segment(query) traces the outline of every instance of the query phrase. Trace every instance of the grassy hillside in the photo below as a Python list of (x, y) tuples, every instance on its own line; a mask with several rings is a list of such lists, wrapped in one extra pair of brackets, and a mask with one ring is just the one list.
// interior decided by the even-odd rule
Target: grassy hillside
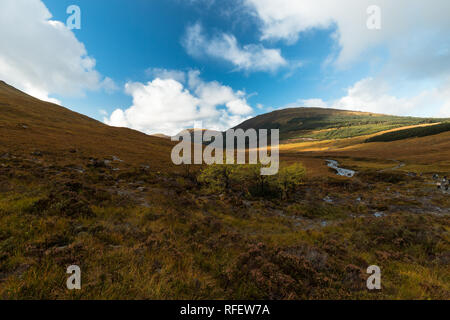
[(119, 128), (111, 127), (90, 118), (54, 104), (41, 101), (26, 94), (0, 81), (0, 152), (16, 153), (29, 155), (34, 152), (51, 155), (55, 161), (67, 162), (69, 158), (73, 162), (87, 161), (88, 158), (99, 158), (115, 156), (128, 162), (143, 163), (162, 169), (170, 167), (170, 151), (173, 144), (170, 140), (149, 136), (140, 132), (125, 128)]
[[(429, 160), (417, 151), (420, 146), (427, 146), (426, 155), (442, 155), (449, 147), (449, 133), (407, 141), (371, 144), (358, 143), (365, 152), (348, 150), (348, 157), (339, 157), (342, 165), (359, 171), (354, 179), (338, 177), (325, 164), (328, 154), (317, 152), (282, 154), (280, 175), (269, 178), (260, 176), (255, 168), (247, 166), (186, 167), (175, 171), (170, 160), (171, 142), (127, 129), (112, 128), (61, 107), (34, 99), (2, 83), (0, 89), (0, 299), (400, 299), (449, 299), (449, 230), (450, 198), (430, 184), (431, 174), (413, 177), (401, 172), (377, 172), (376, 161), (350, 158), (371, 153), (386, 160), (386, 151), (417, 154), (425, 161)], [(366, 289), (367, 267), (374, 264), (382, 268), (382, 291), (370, 292)], [(67, 267), (74, 264), (81, 266), (82, 289), (71, 291), (66, 289)], [(307, 173), (318, 167), (315, 177), (303, 175), (305, 166)], [(329, 140), (310, 144), (331, 144)], [(337, 158), (341, 149), (330, 155)]]
[(450, 123), (445, 123), (423, 127), (412, 128), (390, 132), (375, 136), (370, 138), (365, 141), (367, 142), (385, 142), (401, 140), (410, 138), (421, 137), (436, 135), (441, 133), (450, 131)]
[(251, 128), (258, 129), (280, 129), (280, 136), (281, 140), (310, 139), (318, 140), (339, 139), (372, 134), (379, 132), (401, 127), (415, 125), (442, 122), (442, 119), (404, 117), (385, 115), (370, 113), (318, 108), (292, 108), (272, 112), (255, 117), (244, 122), (235, 128), (247, 129)]

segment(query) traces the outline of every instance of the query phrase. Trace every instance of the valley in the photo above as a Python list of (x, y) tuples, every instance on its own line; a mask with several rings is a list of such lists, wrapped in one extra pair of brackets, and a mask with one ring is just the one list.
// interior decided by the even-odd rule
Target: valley
[[(322, 133), (326, 126), (336, 128), (332, 116), (340, 113), (336, 123), (343, 122), (340, 111), (320, 110), (303, 110), (307, 115), (319, 112), (321, 122), (326, 115), (326, 125), (295, 137), (287, 130), (280, 148), (280, 174), (266, 179), (254, 174), (252, 166), (174, 166), (169, 158), (174, 143), (167, 139), (149, 136), (129, 129), (110, 127), (64, 108), (37, 100), (3, 83), (0, 87), (0, 299), (354, 299), (449, 299), (450, 285), (450, 194), (436, 187), (435, 175), (450, 176), (450, 132), (386, 142), (365, 142), (370, 138), (390, 131), (445, 122), (445, 119), (396, 119), (394, 124), (388, 119), (379, 127), (370, 124), (371, 129), (335, 131), (332, 135)], [(66, 290), (66, 267), (73, 264), (81, 266), (82, 290)], [(366, 288), (367, 267), (378, 265), (382, 273), (382, 289), (371, 291)], [(338, 176), (335, 167), (351, 170), (355, 175)], [(290, 119), (271, 119), (282, 124)], [(327, 160), (337, 161), (331, 168)], [(352, 120), (360, 114), (351, 112)], [(288, 110), (298, 116), (299, 110)], [(297, 140), (310, 137), (315, 140)]]

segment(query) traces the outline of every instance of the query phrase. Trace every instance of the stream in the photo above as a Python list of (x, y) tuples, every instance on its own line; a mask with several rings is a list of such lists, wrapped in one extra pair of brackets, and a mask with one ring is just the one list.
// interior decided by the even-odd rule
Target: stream
[(326, 160), (328, 167), (332, 168), (332, 169), (336, 170), (336, 174), (340, 176), (351, 177), (353, 177), (356, 173), (356, 171), (348, 169), (340, 168), (339, 165), (338, 161), (334, 160)]

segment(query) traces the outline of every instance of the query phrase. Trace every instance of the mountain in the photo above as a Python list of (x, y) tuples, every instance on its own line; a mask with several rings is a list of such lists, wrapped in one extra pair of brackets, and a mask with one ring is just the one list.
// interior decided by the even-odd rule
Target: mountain
[(304, 140), (320, 140), (337, 139), (353, 137), (372, 134), (401, 127), (418, 125), (423, 124), (437, 123), (450, 120), (448, 119), (424, 118), (404, 117), (370, 113), (321, 108), (290, 108), (279, 110), (258, 116), (248, 120), (235, 127), (234, 129), (241, 128), (245, 130), (252, 128), (257, 129), (280, 129), (280, 140), (292, 142)]
[[(365, 143), (367, 136), (344, 139), (283, 144), (280, 149), (280, 175), (262, 178), (252, 166), (216, 167), (181, 166), (175, 171), (169, 156), (174, 142), (128, 129), (111, 127), (57, 105), (36, 99), (0, 82), (0, 299), (99, 299), (178, 300), (221, 299), (239, 300), (290, 299), (449, 299), (448, 239), (450, 198), (448, 190), (436, 188), (436, 175), (442, 177), (450, 173), (450, 131), (420, 138), (421, 132), (398, 132), (394, 137), (415, 137), (396, 141)], [(287, 123), (312, 133), (328, 125), (334, 128), (362, 118), (383, 120), (383, 116), (319, 109), (284, 110), (247, 121), (248, 126), (263, 127), (278, 123), (283, 131)], [(383, 290), (368, 292), (366, 287), (367, 265), (381, 260)], [(82, 290), (66, 290), (67, 267), (73, 265), (81, 267)], [(334, 169), (327, 166), (327, 159), (333, 159), (339, 168), (356, 171), (353, 177), (339, 177)]]
[(74, 157), (79, 158), (98, 158), (114, 156), (126, 161), (136, 163), (142, 163), (158, 168), (166, 168), (171, 165), (170, 156), (170, 150), (174, 144), (169, 140), (147, 135), (132, 129), (112, 127), (58, 105), (42, 101), (28, 95), (10, 86), (4, 82), (0, 81), (0, 152), (28, 154), (35, 152), (46, 153), (63, 162), (73, 161)]

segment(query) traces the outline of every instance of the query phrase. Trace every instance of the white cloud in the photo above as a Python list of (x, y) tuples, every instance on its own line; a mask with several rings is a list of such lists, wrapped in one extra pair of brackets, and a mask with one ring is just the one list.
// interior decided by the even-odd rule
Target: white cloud
[(230, 113), (238, 115), (246, 115), (252, 112), (252, 109), (246, 103), (246, 102), (241, 99), (234, 99), (236, 100), (229, 101), (226, 105)]
[(180, 82), (174, 79), (166, 78), (167, 79), (156, 78), (146, 84), (140, 83), (127, 83), (125, 89), (127, 93), (133, 97), (133, 105), (126, 110), (118, 109), (113, 112), (110, 117), (103, 119), (105, 123), (113, 126), (128, 127), (150, 134), (157, 133), (163, 133), (173, 135), (186, 128), (192, 128), (195, 122), (202, 121), (204, 128), (215, 130), (224, 130), (234, 126), (247, 119), (253, 110), (246, 102), (245, 94), (241, 91), (235, 91), (231, 88), (215, 81), (206, 82), (201, 79), (198, 71), (190, 71), (185, 77), (188, 83), (186, 87)]
[(287, 61), (283, 58), (279, 49), (268, 49), (260, 44), (251, 44), (240, 46), (236, 38), (231, 34), (221, 33), (210, 38), (205, 35), (203, 27), (198, 23), (187, 28), (186, 34), (183, 40), (183, 44), (189, 54), (195, 57), (207, 56), (224, 60), (233, 64), (238, 70), (251, 71), (275, 71), (280, 68), (287, 65)]
[[(386, 45), (395, 61), (407, 65), (409, 70), (412, 64), (417, 67), (427, 67), (417, 62), (424, 62), (434, 69), (444, 62), (446, 70), (450, 69), (450, 56), (448, 35), (450, 31), (450, 20), (447, 15), (450, 10), (450, 2), (446, 0), (435, 0), (431, 3), (421, 0), (343, 0), (339, 1), (333, 0), (276, 0), (245, 0), (246, 4), (255, 12), (262, 22), (262, 39), (284, 39), (292, 43), (297, 41), (300, 34), (315, 28), (324, 29), (336, 27), (336, 31), (333, 35), (341, 49), (337, 59), (338, 65), (345, 65), (359, 58), (368, 59), (363, 54), (368, 49), (381, 45)], [(372, 5), (378, 5), (381, 10), (381, 30), (368, 30), (367, 25), (367, 8)]]
[(93, 90), (104, 88), (108, 91), (115, 89), (115, 84), (110, 78), (103, 78), (95, 69), (95, 60), (88, 56), (83, 43), (79, 42), (74, 33), (61, 22), (50, 19), (53, 17), (41, 0), (1, 0), (0, 8), (0, 78), (14, 86), (28, 93), (41, 99), (59, 103), (56, 99), (48, 97), (53, 94), (67, 96), (80, 95), (86, 90)]
[(186, 79), (186, 73), (182, 71), (178, 70), (172, 70), (161, 68), (150, 68), (146, 70), (146, 73), (149, 77), (154, 78), (159, 78), (164, 80), (168, 79), (172, 79), (177, 81), (181, 83), (185, 83)]
[[(280, 0), (276, 1), (266, 0), (244, 0), (247, 5), (261, 21), (261, 40), (282, 40), (293, 43), (301, 39), (301, 35), (313, 29), (328, 29), (333, 30), (332, 36), (338, 45), (338, 51), (331, 52), (329, 58), (325, 61), (324, 66), (350, 67), (353, 63), (362, 61), (372, 66), (372, 73), (349, 88), (346, 96), (333, 102), (326, 103), (327, 106), (345, 109), (352, 109), (393, 114), (435, 116), (449, 115), (450, 100), (448, 76), (450, 73), (450, 22), (448, 15), (450, 11), (450, 0), (435, 0), (431, 2), (420, 0), (344, 0), (340, 1), (332, 0)], [(381, 30), (371, 30), (367, 29), (368, 8), (372, 4), (381, 8)], [(300, 101), (301, 105), (312, 105), (325, 106), (320, 101), (314, 100)]]
[(409, 116), (419, 116), (450, 117), (450, 80), (446, 81), (443, 85), (426, 89), (413, 91), (415, 94), (408, 96), (400, 96), (389, 93), (392, 91), (387, 82), (376, 78), (366, 78), (359, 81), (349, 88), (346, 95), (339, 99), (332, 101), (324, 101), (321, 99), (314, 99), (300, 100), (297, 102), (284, 107), (318, 107), (370, 112), (386, 114)]

